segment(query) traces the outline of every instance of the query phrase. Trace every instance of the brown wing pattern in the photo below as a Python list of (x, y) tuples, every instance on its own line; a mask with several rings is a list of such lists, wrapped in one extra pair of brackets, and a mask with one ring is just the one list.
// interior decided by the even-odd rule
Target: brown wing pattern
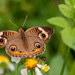
[(26, 49), (27, 53), (26, 52), (27, 56), (28, 57), (32, 57), (37, 56), (41, 54), (45, 51), (45, 46), (44, 42), (40, 39), (35, 38), (37, 37), (32, 38), (34, 37), (28, 37), (27, 40), (27, 51)]
[(5, 47), (8, 42), (9, 44), (9, 41), (11, 41), (16, 38), (18, 37), (19, 39), (19, 33), (15, 31), (1, 31), (0, 34), (0, 48), (1, 48)]
[(17, 57), (21, 57), (25, 58), (26, 56), (26, 52), (23, 41), (19, 32), (13, 31), (1, 31), (0, 34), (0, 48), (2, 48), (6, 46), (6, 49), (5, 49), (8, 55), (10, 56)]
[(19, 38), (17, 38), (11, 41), (11, 42), (6, 45), (6, 49), (5, 49), (9, 56), (18, 57), (22, 57), (23, 58), (27, 57), (26, 53), (27, 53), (25, 48), (24, 45), (23, 40)]
[(54, 32), (55, 31), (51, 28), (47, 27), (33, 27), (35, 28), (31, 28), (25, 31), (25, 36), (27, 39), (28, 45), (27, 43), (28, 48), (27, 49), (27, 53), (28, 57), (31, 57), (36, 56), (42, 54), (45, 50), (45, 46), (44, 42), (48, 42), (50, 37)]
[(54, 32), (54, 29), (53, 29), (49, 27), (33, 27), (35, 28), (31, 28), (25, 31), (26, 38), (27, 37), (31, 36), (29, 37), (35, 37), (44, 41), (44, 42), (48, 42), (52, 34), (53, 36)]
[(19, 33), (15, 31), (1, 31), (0, 34), (0, 48), (2, 48), (6, 46), (6, 51), (8, 54), (9, 55), (15, 57), (24, 57), (22, 58), (28, 57), (32, 57), (42, 54), (45, 50), (45, 46), (44, 42), (48, 42), (51, 35), (54, 34), (54, 30), (52, 28), (48, 27), (33, 27), (35, 28), (31, 28), (27, 30), (24, 32), (24, 30), (20, 29), (19, 28)]

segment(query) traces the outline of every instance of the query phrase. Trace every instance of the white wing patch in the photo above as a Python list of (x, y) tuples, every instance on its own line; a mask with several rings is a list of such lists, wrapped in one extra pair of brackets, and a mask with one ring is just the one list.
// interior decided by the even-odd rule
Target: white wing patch
[[(48, 38), (48, 34), (45, 30), (40, 27), (37, 28), (42, 31), (42, 34), (43, 32), (46, 36), (46, 38)], [(41, 38), (40, 35), (39, 37)]]
[(0, 36), (3, 35), (3, 32), (0, 32)]

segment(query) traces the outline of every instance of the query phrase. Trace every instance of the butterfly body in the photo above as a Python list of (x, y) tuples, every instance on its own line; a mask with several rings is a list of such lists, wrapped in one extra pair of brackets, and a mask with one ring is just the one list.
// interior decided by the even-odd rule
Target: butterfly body
[(50, 37), (54, 32), (54, 30), (52, 28), (48, 27), (34, 27), (32, 28), (31, 28), (25, 31), (24, 30), (20, 28), (19, 31), (20, 32), (12, 31), (1, 31), (0, 34), (0, 48), (2, 48), (6, 46), (6, 49), (5, 49), (8, 55), (14, 57), (20, 57), (24, 58), (28, 57), (32, 57), (42, 54), (45, 50), (45, 46), (44, 42), (48, 42)]

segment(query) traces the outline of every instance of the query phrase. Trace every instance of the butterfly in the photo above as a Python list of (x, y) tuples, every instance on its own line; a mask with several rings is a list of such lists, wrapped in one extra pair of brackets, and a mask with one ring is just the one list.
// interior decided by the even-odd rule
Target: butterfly
[(21, 58), (32, 57), (37, 56), (41, 54), (45, 51), (45, 43), (43, 42), (48, 42), (52, 34), (53, 36), (54, 32), (54, 29), (53, 29), (49, 27), (32, 27), (34, 28), (30, 28), (25, 31), (21, 28), (20, 27), (19, 32), (9, 30), (5, 31), (0, 31), (0, 48), (2, 48), (6, 46), (5, 50), (9, 56), (16, 57), (23, 57)]

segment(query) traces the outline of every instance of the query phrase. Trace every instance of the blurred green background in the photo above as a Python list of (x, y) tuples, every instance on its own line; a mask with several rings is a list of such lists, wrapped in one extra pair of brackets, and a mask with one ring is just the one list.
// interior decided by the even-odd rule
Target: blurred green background
[[(61, 38), (60, 33), (61, 28), (59, 27), (54, 26), (48, 23), (47, 20), (48, 19), (52, 17), (58, 16), (62, 16), (62, 15), (59, 10), (58, 7), (58, 5), (64, 3), (64, 1), (62, 0), (0, 0), (0, 31), (7, 30), (11, 30), (18, 31), (19, 29), (17, 28), (8, 21), (9, 18), (13, 23), (14, 23), (21, 28), (23, 24), (24, 20), (27, 14), (28, 16), (28, 17), (26, 21), (25, 26), (22, 28), (25, 30), (32, 27), (40, 26), (44, 26), (51, 27), (55, 30), (55, 34), (51, 37), (50, 42), (46, 43), (46, 51), (40, 56), (45, 56), (46, 58), (46, 62), (51, 68), (48, 72), (43, 75), (60, 75), (60, 73), (64, 59), (66, 51), (67, 46), (64, 44)], [(68, 62), (67, 62), (65, 70), (64, 75), (69, 75), (72, 71), (72, 69), (74, 65), (73, 65), (75, 62), (74, 63), (75, 57), (75, 53), (72, 49), (71, 52), (68, 58)], [(0, 48), (0, 55), (3, 55), (9, 57), (10, 60), (10, 57), (6, 54), (5, 49), (6, 48), (2, 48), (1, 50)], [(4, 75), (14, 75), (14, 72), (6, 71)], [(19, 75), (21, 75), (20, 72), (20, 70), (25, 66), (21, 66), (19, 71)], [(16, 65), (15, 63), (12, 64)]]

